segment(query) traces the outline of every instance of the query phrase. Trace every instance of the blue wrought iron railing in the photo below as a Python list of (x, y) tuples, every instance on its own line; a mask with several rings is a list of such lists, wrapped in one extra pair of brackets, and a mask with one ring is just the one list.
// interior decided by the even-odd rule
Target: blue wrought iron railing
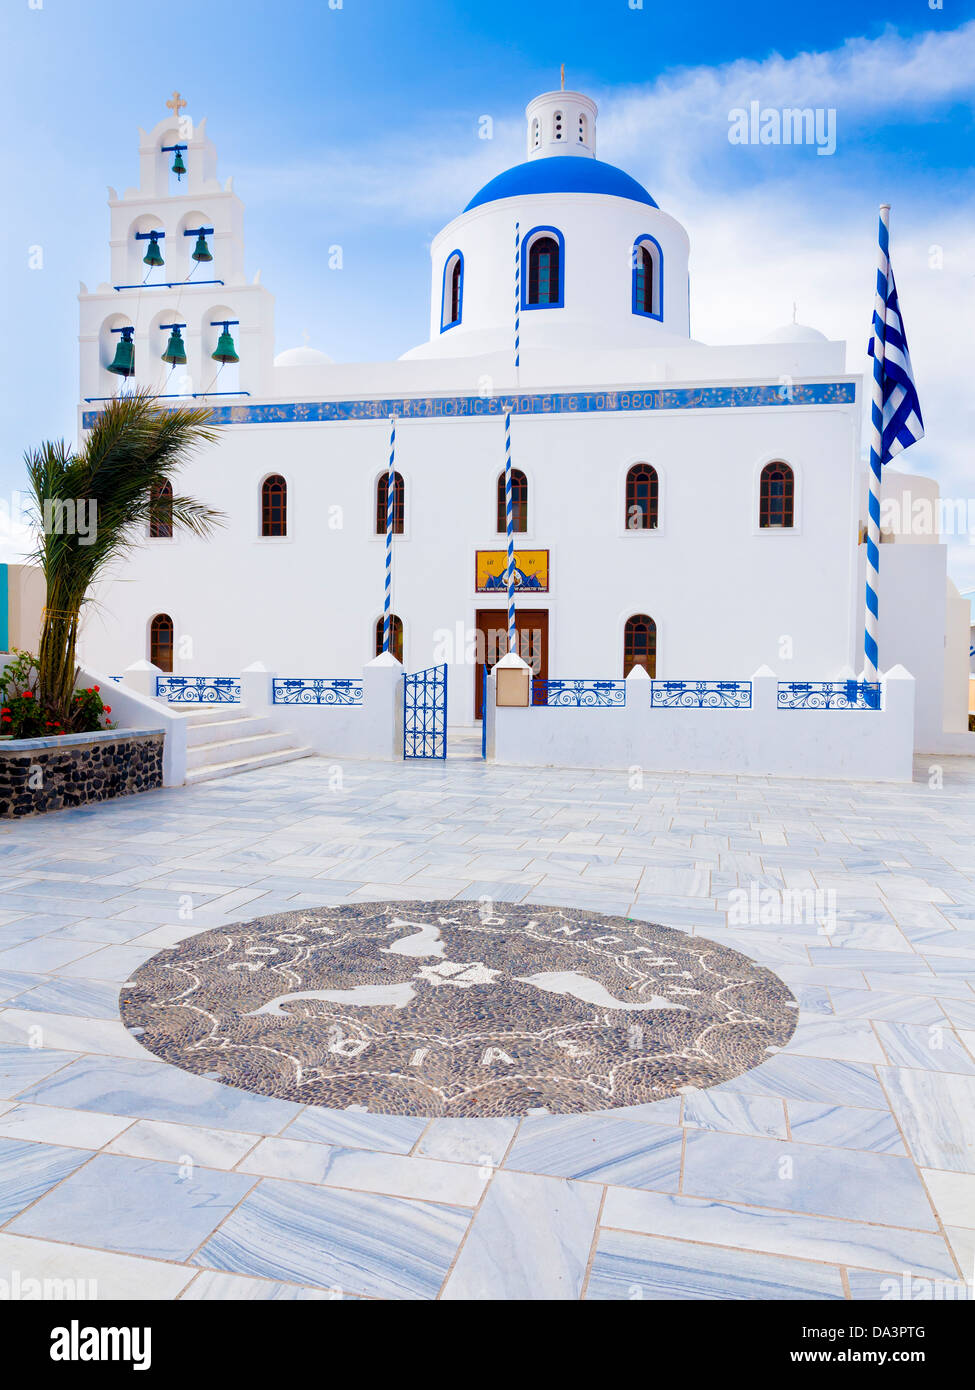
[(749, 681), (691, 680), (654, 680), (651, 684), (651, 708), (752, 708), (752, 685)]
[(549, 707), (620, 707), (626, 704), (626, 680), (546, 680), (536, 677), (533, 681), (533, 701), (535, 705), (545, 705)]
[(158, 676), (156, 682), (156, 696), (165, 698), (168, 703), (239, 704), (241, 697), (240, 680), (234, 677), (181, 676)]
[(272, 700), (274, 705), (315, 705), (346, 706), (361, 705), (363, 701), (363, 683), (361, 679), (330, 678), (273, 678)]
[(837, 680), (839, 681), (778, 682), (777, 693), (777, 709), (862, 709), (879, 710), (881, 706), (881, 688), (879, 682), (866, 682), (854, 680)]

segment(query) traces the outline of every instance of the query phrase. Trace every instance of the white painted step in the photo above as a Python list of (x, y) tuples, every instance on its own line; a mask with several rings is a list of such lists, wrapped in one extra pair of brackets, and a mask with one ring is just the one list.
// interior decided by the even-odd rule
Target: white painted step
[(187, 748), (187, 770), (244, 760), (267, 753), (282, 752), (293, 746), (286, 733), (260, 732), (255, 734), (240, 734), (236, 737), (199, 744)]
[(311, 756), (315, 750), (289, 743), (290, 734), (272, 731), (267, 718), (251, 715), (240, 705), (199, 704), (179, 707), (186, 717), (187, 731), (187, 784), (193, 784)]
[(314, 749), (303, 747), (293, 747), (231, 762), (206, 765), (187, 771), (185, 782), (189, 785), (273, 766), (314, 755)]
[(191, 748), (213, 743), (224, 742), (272, 732), (268, 720), (249, 716), (239, 716), (211, 721), (190, 723), (187, 728), (187, 746)]

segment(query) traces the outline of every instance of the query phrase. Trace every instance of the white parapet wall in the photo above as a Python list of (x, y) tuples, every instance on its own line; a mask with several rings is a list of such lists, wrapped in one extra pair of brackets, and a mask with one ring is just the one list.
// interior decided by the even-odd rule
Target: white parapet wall
[(256, 664), (241, 673), (241, 704), (247, 713), (267, 719), (275, 731), (293, 734), (304, 746), (314, 748), (319, 754), (341, 757), (387, 760), (403, 757), (403, 672), (401, 663), (387, 652), (363, 666), (361, 676), (347, 681), (291, 678), (292, 689), (287, 688), (286, 680)]
[(740, 707), (719, 702), (692, 707), (678, 703), (651, 708), (651, 681), (639, 667), (625, 682), (605, 682), (602, 694), (593, 690), (593, 698), (615, 699), (614, 704), (550, 704), (519, 708), (495, 707), (494, 682), (488, 681), (487, 753), (500, 764), (673, 772), (698, 772), (875, 781), (908, 781), (912, 780), (915, 679), (902, 667), (894, 667), (881, 678), (880, 708), (847, 708), (841, 693), (827, 709), (814, 707), (814, 693), (805, 702), (801, 693), (791, 708), (779, 708), (779, 677), (764, 667), (751, 676), (750, 702)]

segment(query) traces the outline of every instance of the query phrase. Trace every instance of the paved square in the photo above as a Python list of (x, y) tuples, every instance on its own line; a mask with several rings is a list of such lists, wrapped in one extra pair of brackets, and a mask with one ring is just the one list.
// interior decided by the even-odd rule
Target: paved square
[[(781, 1298), (964, 1297), (975, 1256), (975, 769), (962, 759), (943, 759), (944, 787), (932, 788), (924, 766), (911, 787), (651, 774), (635, 789), (623, 774), (495, 768), (479, 762), (469, 737), (451, 734), (447, 764), (389, 765), (309, 759), (274, 769), (23, 821), (0, 827), (0, 1276), (94, 1278), (99, 1296), (215, 1298)], [(119, 989), (148, 959), (192, 936), (243, 921), (340, 904), (454, 899), (574, 908), (660, 923), (742, 953), (783, 979), (801, 1006), (794, 1038), (756, 1067), (717, 1086), (593, 1114), (439, 1118), (319, 1107), (237, 1089), (149, 1054), (119, 1019)]]

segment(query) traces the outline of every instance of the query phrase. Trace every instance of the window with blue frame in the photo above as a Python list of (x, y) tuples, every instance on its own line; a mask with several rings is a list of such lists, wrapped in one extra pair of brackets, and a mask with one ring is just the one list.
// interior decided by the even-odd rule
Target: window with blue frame
[(642, 236), (634, 243), (633, 256), (632, 313), (663, 320), (663, 260), (661, 248), (655, 239), (649, 236)]
[(463, 280), (464, 268), (463, 257), (460, 251), (455, 251), (448, 257), (444, 270), (442, 298), (442, 311), (441, 332), (461, 323), (463, 308)]
[(561, 258), (559, 242), (553, 237), (545, 235), (538, 238), (531, 243), (529, 250), (528, 283), (528, 306), (560, 306), (562, 301), (561, 286)]

